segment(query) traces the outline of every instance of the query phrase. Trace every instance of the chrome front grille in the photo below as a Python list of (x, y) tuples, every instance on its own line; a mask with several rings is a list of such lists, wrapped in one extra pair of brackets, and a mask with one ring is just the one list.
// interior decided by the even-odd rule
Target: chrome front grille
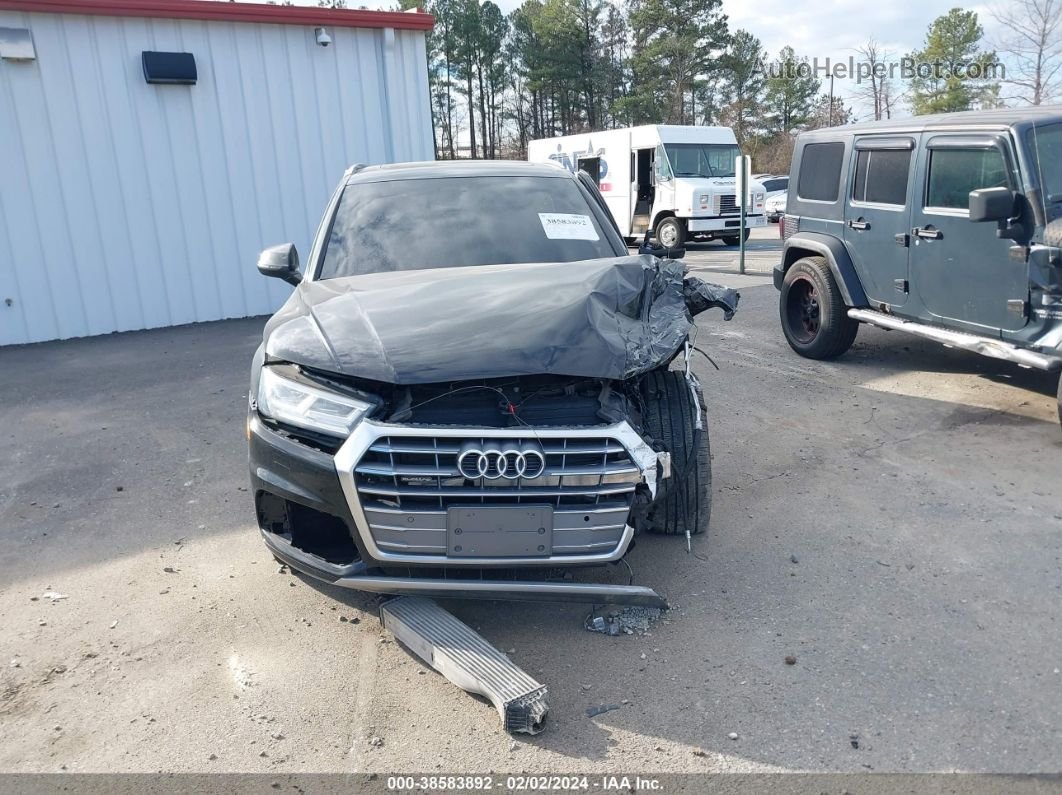
[(735, 194), (727, 194), (721, 195), (717, 194), (714, 198), (714, 210), (716, 215), (739, 213), (740, 209), (737, 202), (737, 198)]
[[(621, 442), (607, 437), (522, 437), (505, 440), (495, 436), (382, 436), (373, 440), (354, 466), (354, 486), (370, 533), (377, 547), (384, 552), (431, 556), (446, 555), (447, 510), (455, 507), (549, 505), (554, 516), (552, 555), (604, 554), (616, 548), (623, 536), (634, 492), (643, 475)], [(484, 477), (470, 478), (459, 468), (459, 457), (470, 449), (528, 449), (531, 444), (542, 453), (546, 465), (536, 477), (502, 477), (494, 467)]]

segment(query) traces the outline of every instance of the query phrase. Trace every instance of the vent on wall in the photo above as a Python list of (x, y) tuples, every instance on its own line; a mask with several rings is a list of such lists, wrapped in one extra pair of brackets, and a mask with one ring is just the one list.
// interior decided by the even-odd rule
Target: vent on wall
[(36, 59), (36, 53), (31, 34), (29, 29), (0, 27), (0, 58), (7, 60), (14, 60), (27, 61)]
[(197, 83), (197, 72), (194, 55), (190, 53), (170, 52), (142, 51), (143, 72), (147, 83), (160, 84), (193, 85)]

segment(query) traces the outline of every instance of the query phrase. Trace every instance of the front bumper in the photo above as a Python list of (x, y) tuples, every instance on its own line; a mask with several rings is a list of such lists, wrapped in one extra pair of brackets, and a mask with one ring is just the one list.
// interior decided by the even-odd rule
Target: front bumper
[[(704, 232), (711, 232), (719, 234), (737, 234), (740, 228), (740, 216), (728, 216), (705, 218), (689, 218), (686, 222), (688, 231), (697, 233)], [(746, 214), (746, 228), (753, 228), (766, 226), (767, 222), (765, 215), (761, 214), (756, 215)]]
[[(370, 516), (379, 517), (366, 509), (355, 470), (365, 454), (377, 441), (424, 437), (425, 429), (364, 421), (333, 456), (277, 432), (252, 413), (249, 422), (251, 476), (262, 538), (276, 557), (301, 572), (337, 586), (384, 593), (538, 600), (590, 601), (661, 606), (663, 600), (649, 589), (632, 586), (614, 586), (549, 579), (555, 569), (602, 565), (620, 560), (629, 549), (635, 532), (625, 512), (614, 539), (605, 527), (601, 535), (611, 539), (602, 547), (583, 552), (564, 552), (565, 529), (554, 532), (554, 553), (535, 557), (455, 557), (448, 554), (444, 545), (438, 554), (410, 553), (379, 541), (402, 536), (399, 532), (376, 537)], [(638, 466), (640, 483), (654, 495), (660, 458), (626, 422), (592, 429), (592, 436), (617, 439)], [(307, 516), (298, 505), (341, 524), (353, 545), (343, 560), (320, 555), (298, 538), (307, 531)], [(549, 444), (550, 439), (572, 438), (579, 429), (475, 429), (433, 428), (432, 437), (463, 436), (519, 438), (525, 434)], [(532, 581), (507, 578), (510, 573), (528, 573), (538, 570)], [(280, 520), (272, 507), (281, 503), (298, 508), (286, 511)], [(421, 523), (421, 516), (401, 515), (403, 521)], [(432, 531), (445, 538), (445, 515), (442, 511), (443, 526)], [(568, 535), (577, 539), (583, 528), (575, 528)]]

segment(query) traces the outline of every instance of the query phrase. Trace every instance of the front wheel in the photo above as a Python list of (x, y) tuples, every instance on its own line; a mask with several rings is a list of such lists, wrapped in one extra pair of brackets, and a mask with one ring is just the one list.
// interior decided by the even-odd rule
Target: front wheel
[(658, 244), (666, 248), (680, 248), (685, 241), (686, 231), (684, 224), (678, 219), (674, 217), (668, 217), (661, 220), (657, 225), (655, 231), (655, 236)]
[(846, 305), (836, 282), (824, 258), (820, 257), (807, 257), (797, 261), (787, 270), (780, 293), (780, 318), (783, 331), (790, 346), (803, 357), (814, 359), (830, 359), (841, 355), (852, 346), (858, 331), (858, 323), (848, 317)]
[(648, 528), (651, 532), (665, 534), (700, 534), (707, 528), (711, 510), (711, 460), (706, 412), (702, 394), (679, 370), (657, 370), (648, 373), (643, 382), (643, 392), (646, 404), (645, 426), (649, 435), (671, 454), (671, 477), (659, 481), (656, 497), (648, 513)]

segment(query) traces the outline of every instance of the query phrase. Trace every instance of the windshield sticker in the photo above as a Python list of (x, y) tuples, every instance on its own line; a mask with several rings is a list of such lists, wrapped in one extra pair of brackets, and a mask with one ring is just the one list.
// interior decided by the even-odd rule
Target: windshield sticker
[(552, 239), (598, 241), (599, 237), (594, 227), (590, 216), (578, 214), (548, 213), (538, 213), (541, 222), (547, 238)]

